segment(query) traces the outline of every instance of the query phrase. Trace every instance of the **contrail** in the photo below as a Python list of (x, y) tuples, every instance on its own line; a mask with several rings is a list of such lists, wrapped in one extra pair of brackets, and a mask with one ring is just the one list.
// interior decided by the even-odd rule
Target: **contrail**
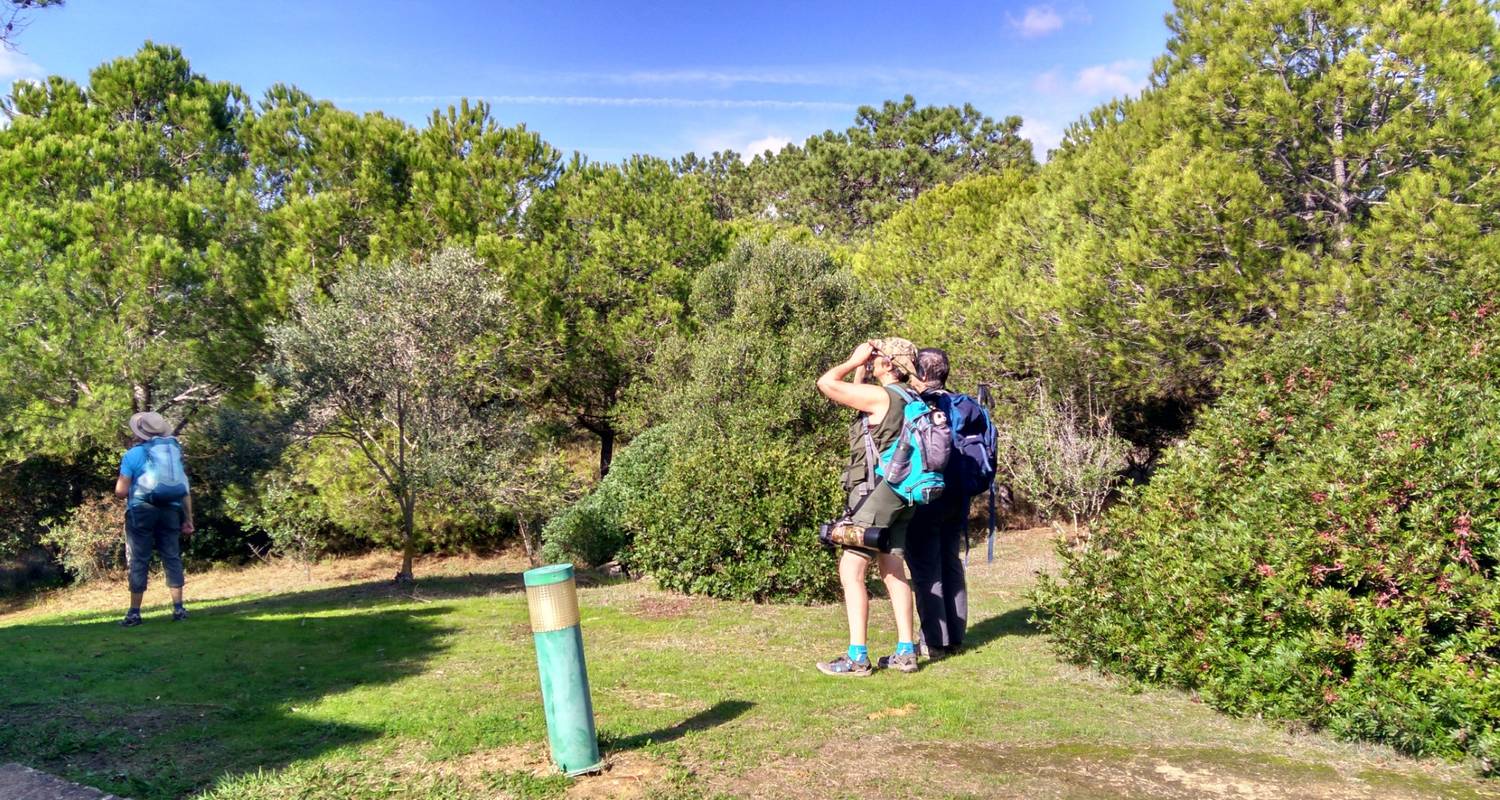
[(827, 101), (753, 99), (701, 99), (662, 97), (628, 97), (557, 95), (419, 95), (415, 96), (364, 96), (333, 98), (333, 102), (343, 104), (441, 104), (457, 102), (462, 99), (481, 100), (496, 105), (535, 105), (734, 109), (841, 110), (855, 110), (858, 104)]

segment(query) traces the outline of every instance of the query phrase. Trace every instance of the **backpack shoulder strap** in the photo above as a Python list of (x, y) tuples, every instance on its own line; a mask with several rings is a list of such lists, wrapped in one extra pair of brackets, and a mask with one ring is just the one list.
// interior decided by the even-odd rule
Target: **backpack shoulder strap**
[(926, 401), (921, 398), (916, 392), (909, 387), (898, 383), (893, 383), (886, 386), (888, 390), (897, 394), (908, 404), (916, 402), (920, 402), (926, 405)]

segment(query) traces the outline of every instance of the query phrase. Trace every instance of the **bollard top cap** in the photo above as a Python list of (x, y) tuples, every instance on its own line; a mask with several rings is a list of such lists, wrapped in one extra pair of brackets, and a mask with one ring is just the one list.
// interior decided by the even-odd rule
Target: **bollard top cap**
[(543, 586), (568, 581), (574, 579), (574, 568), (572, 564), (555, 564), (527, 570), (523, 574), (524, 585), (529, 587), (534, 586)]

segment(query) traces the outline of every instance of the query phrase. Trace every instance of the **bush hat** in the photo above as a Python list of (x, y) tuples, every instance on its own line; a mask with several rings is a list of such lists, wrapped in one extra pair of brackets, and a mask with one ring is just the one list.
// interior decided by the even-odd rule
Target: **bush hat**
[(138, 439), (145, 441), (158, 437), (170, 435), (171, 429), (165, 418), (155, 412), (149, 411), (134, 414), (130, 417), (128, 425), (133, 435)]
[(917, 354), (917, 349), (913, 343), (906, 339), (898, 337), (887, 337), (870, 341), (877, 354), (889, 359), (896, 366), (909, 376), (916, 375), (915, 361)]

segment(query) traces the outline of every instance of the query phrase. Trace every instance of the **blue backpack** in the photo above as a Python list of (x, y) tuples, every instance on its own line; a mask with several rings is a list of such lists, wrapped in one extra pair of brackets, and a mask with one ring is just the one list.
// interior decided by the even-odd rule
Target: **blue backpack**
[(952, 433), (952, 453), (945, 472), (945, 478), (949, 493), (962, 493), (963, 498), (972, 498), (989, 491), (993, 484), (997, 470), (997, 431), (986, 408), (976, 399), (965, 394), (947, 391), (932, 394), (933, 403), (946, 414)]
[(163, 506), (182, 500), (189, 493), (189, 482), (184, 469), (180, 445), (174, 437), (156, 437), (145, 443), (146, 453), (146, 464), (142, 472), (132, 483), (132, 494), (150, 505)]
[(911, 503), (926, 504), (935, 500), (944, 492), (945, 476), (954, 442), (946, 412), (929, 404), (909, 388), (892, 384), (892, 389), (905, 399), (903, 425), (896, 439), (880, 454), (874, 472), (888, 483), (896, 494)]

